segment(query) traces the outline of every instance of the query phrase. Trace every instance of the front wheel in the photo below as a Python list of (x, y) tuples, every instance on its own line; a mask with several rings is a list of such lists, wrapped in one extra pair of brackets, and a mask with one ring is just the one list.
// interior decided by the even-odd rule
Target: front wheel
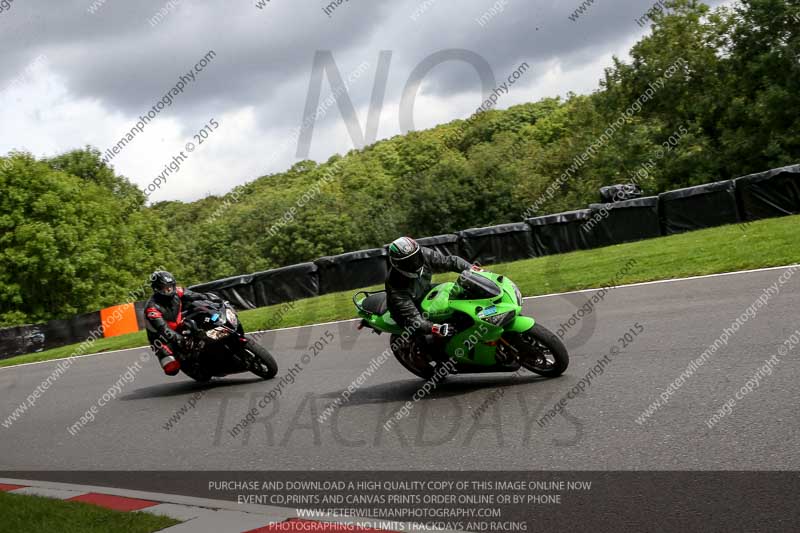
[(568, 368), (569, 358), (566, 347), (556, 335), (537, 322), (533, 327), (522, 333), (507, 333), (505, 339), (515, 352), (521, 365), (532, 372), (545, 377), (556, 377), (560, 375)]
[(248, 370), (265, 380), (273, 378), (278, 373), (278, 367), (276, 361), (266, 348), (255, 342), (249, 341), (242, 350)]

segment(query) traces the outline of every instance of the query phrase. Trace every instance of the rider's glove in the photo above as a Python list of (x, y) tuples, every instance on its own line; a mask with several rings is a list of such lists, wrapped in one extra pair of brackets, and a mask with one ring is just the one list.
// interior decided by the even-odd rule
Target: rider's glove
[(483, 268), (476, 264), (472, 264), (474, 265), (471, 265), (470, 270), (476, 272), (483, 272), (484, 270)]
[(448, 324), (434, 324), (431, 329), (432, 335), (439, 337), (447, 337), (455, 333), (452, 326)]

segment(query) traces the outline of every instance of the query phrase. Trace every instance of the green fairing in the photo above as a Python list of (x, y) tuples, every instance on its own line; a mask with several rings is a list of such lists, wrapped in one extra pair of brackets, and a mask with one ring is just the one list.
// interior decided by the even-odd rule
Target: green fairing
[[(402, 334), (403, 330), (393, 319), (388, 311), (382, 315), (375, 315), (359, 309), (358, 313), (360, 317), (367, 321), (370, 327), (378, 331), (394, 334)], [(356, 303), (359, 304), (364, 301), (361, 299)]]
[[(448, 323), (455, 313), (459, 312), (473, 319), (473, 325), (467, 329), (459, 332), (451, 339), (446, 348), (446, 353), (456, 361), (475, 365), (492, 366), (496, 365), (496, 343), (505, 332), (525, 332), (536, 324), (533, 318), (522, 316), (522, 306), (513, 282), (507, 277), (484, 271), (477, 274), (494, 282), (501, 290), (500, 296), (494, 298), (462, 300), (452, 297), (461, 290), (455, 282), (449, 282), (434, 286), (421, 303), (422, 312), (427, 314), (429, 320), (436, 323)], [(393, 319), (388, 311), (382, 315), (375, 315), (362, 309), (361, 305), (365, 297), (355, 301), (359, 316), (365, 320), (367, 326), (375, 330), (400, 335), (404, 330)], [(496, 326), (484, 319), (508, 312), (515, 312), (515, 318), (503, 326)], [(494, 311), (484, 317), (482, 311), (494, 307)]]

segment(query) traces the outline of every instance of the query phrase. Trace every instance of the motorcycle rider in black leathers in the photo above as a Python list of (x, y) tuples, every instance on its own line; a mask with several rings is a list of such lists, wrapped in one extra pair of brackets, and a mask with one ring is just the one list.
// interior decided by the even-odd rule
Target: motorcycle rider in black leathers
[(422, 247), (411, 237), (400, 237), (391, 243), (388, 250), (390, 266), (388, 277), (385, 284), (388, 308), (395, 321), (404, 328), (411, 328), (416, 335), (433, 335), (439, 337), (445, 337), (453, 333), (451, 325), (446, 324), (434, 324), (421, 313), (419, 305), (433, 285), (431, 281), (433, 271), (450, 271), (460, 273), (466, 270), (482, 270), (457, 256), (446, 256), (434, 250)]
[(175, 279), (168, 271), (156, 271), (151, 276), (151, 286), (153, 290), (153, 295), (145, 305), (145, 327), (151, 347), (158, 358), (163, 370), (167, 375), (174, 376), (180, 371), (180, 363), (176, 355), (183, 349), (184, 338), (176, 332), (182, 321), (181, 314), (184, 303), (200, 300), (223, 301), (214, 294), (197, 293), (177, 286)]

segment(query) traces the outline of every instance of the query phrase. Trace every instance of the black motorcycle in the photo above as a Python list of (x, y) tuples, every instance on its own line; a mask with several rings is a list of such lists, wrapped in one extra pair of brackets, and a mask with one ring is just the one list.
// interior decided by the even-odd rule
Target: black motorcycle
[(249, 371), (264, 379), (269, 379), (275, 376), (278, 370), (277, 363), (268, 350), (253, 340), (248, 339), (234, 309), (226, 302), (214, 302), (206, 300), (199, 300), (188, 304), (181, 314), (183, 320), (177, 332), (184, 337), (184, 344), (179, 357), (182, 371), (188, 376), (199, 382), (209, 381), (213, 377), (220, 377), (232, 374)]

